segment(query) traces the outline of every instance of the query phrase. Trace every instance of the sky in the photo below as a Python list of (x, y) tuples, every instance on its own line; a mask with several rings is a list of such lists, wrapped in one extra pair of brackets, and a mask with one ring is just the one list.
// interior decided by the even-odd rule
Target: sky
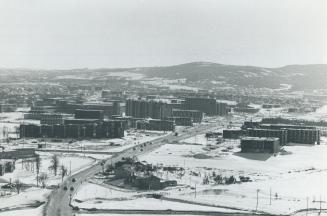
[(14, 67), (56, 69), (118, 67), (163, 66), (198, 61), (206, 61), (226, 64), (247, 65), (270, 67), (276, 67), (292, 64), (316, 64), (327, 63), (327, 0), (321, 0), (27, 0), (0, 0), (0, 67)]

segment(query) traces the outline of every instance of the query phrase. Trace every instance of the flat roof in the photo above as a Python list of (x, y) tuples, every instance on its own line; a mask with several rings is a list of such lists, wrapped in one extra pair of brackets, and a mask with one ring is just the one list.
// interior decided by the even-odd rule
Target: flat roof
[(279, 140), (279, 138), (271, 137), (244, 137), (240, 140), (256, 140), (261, 141), (259, 140), (264, 141), (275, 141)]

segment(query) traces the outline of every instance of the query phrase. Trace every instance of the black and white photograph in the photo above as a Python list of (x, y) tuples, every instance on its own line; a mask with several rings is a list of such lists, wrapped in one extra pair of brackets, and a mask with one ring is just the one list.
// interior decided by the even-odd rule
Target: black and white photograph
[(327, 216), (327, 0), (0, 0), (0, 216), (264, 216)]

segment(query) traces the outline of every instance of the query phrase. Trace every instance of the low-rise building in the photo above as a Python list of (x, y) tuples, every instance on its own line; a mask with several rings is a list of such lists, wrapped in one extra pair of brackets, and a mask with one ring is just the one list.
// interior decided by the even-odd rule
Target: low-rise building
[(281, 130), (273, 129), (248, 129), (248, 136), (253, 137), (272, 137), (279, 138), (280, 144), (281, 145), (285, 145), (288, 141), (288, 131), (285, 129), (279, 129)]
[(243, 130), (239, 129), (227, 129), (223, 130), (223, 138), (228, 139), (238, 139), (245, 134)]
[(241, 152), (244, 153), (275, 153), (279, 152), (280, 149), (279, 138), (267, 137), (243, 137), (241, 140)]

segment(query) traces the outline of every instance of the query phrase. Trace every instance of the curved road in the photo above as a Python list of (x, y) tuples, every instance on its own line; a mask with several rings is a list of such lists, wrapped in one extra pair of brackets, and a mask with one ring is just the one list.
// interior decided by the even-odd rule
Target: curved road
[[(69, 216), (74, 215), (73, 210), (70, 205), (70, 200), (75, 192), (81, 184), (83, 182), (102, 170), (102, 167), (100, 163), (98, 163), (69, 177), (61, 184), (60, 188), (54, 190), (49, 197), (49, 201), (47, 203), (45, 207), (44, 216)], [(210, 128), (219, 126), (215, 123), (216, 124), (204, 125), (198, 125), (197, 127), (191, 128), (186, 131), (178, 136), (174, 136), (173, 133), (160, 138), (153, 140), (151, 145), (147, 144), (146, 146), (142, 143), (117, 153), (113, 154), (111, 158), (106, 161), (106, 165), (111, 163), (113, 164), (119, 161), (124, 157), (129, 157), (146, 153), (167, 143), (177, 142), (184, 139), (188, 138), (200, 133), (204, 133), (206, 131)], [(68, 186), (68, 190), (64, 190), (64, 186)], [(72, 182), (73, 178), (75, 178), (76, 182)], [(72, 186), (74, 190), (69, 190)], [(134, 148), (138, 148), (135, 151)], [(142, 149), (142, 151), (139, 150)]]

